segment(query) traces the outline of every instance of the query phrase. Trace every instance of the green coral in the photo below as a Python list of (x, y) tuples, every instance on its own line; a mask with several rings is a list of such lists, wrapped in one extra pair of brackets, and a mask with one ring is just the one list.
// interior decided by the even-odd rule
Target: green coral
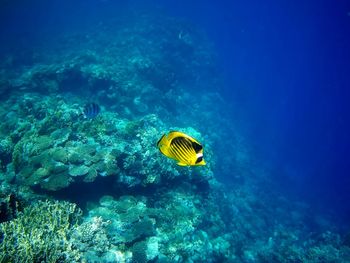
[(58, 162), (67, 163), (68, 161), (68, 153), (66, 149), (65, 148), (57, 147), (50, 150), (49, 153), (52, 159)]
[(77, 226), (81, 218), (82, 212), (75, 204), (64, 202), (40, 201), (28, 207), (14, 220), (0, 224), (0, 234), (2, 238), (0, 245), (0, 262), (72, 262), (80, 259), (80, 252), (74, 249), (70, 240), (70, 235), (75, 226)]
[(86, 175), (89, 171), (89, 167), (85, 166), (86, 165), (82, 165), (80, 166), (74, 166), (70, 167), (69, 171), (69, 175), (74, 176), (72, 177)]

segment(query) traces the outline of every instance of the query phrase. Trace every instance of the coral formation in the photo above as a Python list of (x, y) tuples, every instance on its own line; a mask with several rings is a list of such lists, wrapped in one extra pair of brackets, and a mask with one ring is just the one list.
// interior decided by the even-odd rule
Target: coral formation
[[(29, 63), (13, 67), (13, 61), (22, 59), (19, 54), (8, 54), (0, 63), (4, 70), (0, 70), (0, 219), (0, 262), (270, 262), (350, 262), (349, 235), (343, 238), (331, 224), (314, 218), (305, 205), (290, 202), (275, 192), (264, 165), (258, 164), (250, 147), (237, 128), (225, 118), (225, 101), (217, 91), (221, 85), (211, 46), (204, 34), (182, 21), (161, 16), (135, 15), (134, 19), (106, 21), (79, 33), (60, 35), (52, 46), (37, 48)], [(179, 130), (203, 142), (206, 167), (181, 167), (159, 153), (156, 143), (163, 134), (172, 130)], [(93, 118), (84, 118), (83, 108), (92, 99), (102, 110)], [(80, 203), (86, 210), (84, 217), (77, 205), (63, 201), (47, 201), (57, 197)], [(228, 176), (233, 184), (226, 188), (217, 180), (222, 176)], [(260, 189), (270, 189), (268, 194)]]
[[(47, 96), (40, 98), (40, 102), (56, 110), (47, 112), (45, 118), (37, 118), (35, 111), (32, 118), (26, 120), (26, 115), (20, 111), (11, 118), (24, 119), (18, 124), (13, 124), (12, 130), (21, 130), (8, 148), (13, 150), (7, 155), (12, 157), (12, 165), (7, 167), (7, 173), (15, 172), (16, 176), (16, 181), (20, 184), (31, 186), (39, 186), (44, 189), (55, 191), (67, 187), (75, 181), (93, 182), (97, 177), (114, 176), (116, 181), (128, 186), (160, 184), (163, 178), (174, 178), (180, 176), (200, 176), (209, 177), (212, 173), (209, 166), (202, 170), (188, 169), (184, 171), (165, 160), (160, 156), (155, 144), (159, 137), (166, 129), (166, 125), (154, 115), (147, 115), (137, 120), (130, 121), (104, 111), (97, 120), (84, 120), (80, 114), (80, 108), (75, 104), (71, 104), (62, 96), (58, 99)], [(26, 94), (22, 97), (18, 97), (18, 101), (27, 100), (35, 101), (38, 97), (34, 94)], [(201, 137), (199, 133), (192, 128), (182, 129), (199, 137)], [(3, 126), (4, 131), (10, 132), (6, 122)], [(211, 152), (209, 143), (206, 149), (209, 156)], [(6, 103), (13, 103), (13, 98)]]
[(76, 262), (80, 257), (80, 252), (74, 248), (74, 244), (70, 240), (71, 231), (78, 223), (81, 218), (81, 210), (76, 205), (65, 202), (57, 202), (41, 201), (25, 208), (23, 212), (19, 214), (17, 218), (11, 221), (0, 224), (0, 234), (2, 240), (0, 244), (0, 262), (7, 262)]

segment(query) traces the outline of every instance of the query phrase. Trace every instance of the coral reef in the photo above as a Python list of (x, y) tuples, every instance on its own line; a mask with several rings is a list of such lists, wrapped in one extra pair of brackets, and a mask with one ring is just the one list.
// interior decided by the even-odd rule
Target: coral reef
[[(41, 118), (39, 112), (27, 108), (18, 106), (17, 112), (12, 114), (12, 118), (23, 121), (10, 127), (16, 131), (11, 133), (7, 127), (11, 125), (5, 122), (2, 126), (4, 131), (8, 130), (8, 135), (4, 140), (10, 140), (11, 135), (16, 134), (16, 140), (12, 139), (9, 147), (13, 152), (8, 154), (12, 159), (11, 165), (7, 166), (7, 173), (15, 172), (15, 179), (17, 183), (30, 186), (39, 186), (44, 189), (55, 191), (67, 187), (74, 181), (92, 182), (99, 176), (114, 176), (115, 180), (130, 187), (137, 185), (161, 184), (162, 178), (174, 178), (180, 176), (198, 176), (197, 173), (209, 179), (212, 172), (209, 167), (201, 170), (181, 169), (159, 155), (155, 143), (166, 129), (166, 125), (154, 115), (147, 115), (137, 120), (129, 121), (107, 112), (102, 113), (97, 120), (84, 120), (80, 110), (76, 104), (69, 104), (61, 97), (57, 99), (46, 96), (39, 99), (48, 107), (56, 110), (47, 112), (45, 117)], [(18, 105), (22, 101), (32, 101), (39, 98), (35, 95), (28, 94), (18, 98)], [(195, 135), (201, 137), (197, 131), (188, 128), (183, 130)], [(211, 150), (208, 144), (207, 152), (210, 157)], [(32, 117), (26, 119), (29, 109)], [(13, 103), (12, 97), (7, 103)]]
[[(116, 200), (109, 196), (101, 197), (100, 205), (90, 210), (87, 222), (94, 221), (97, 217), (101, 220), (109, 223), (106, 227), (113, 236), (109, 238), (112, 250), (116, 250), (123, 254), (132, 255), (133, 262), (147, 262), (156, 258), (170, 259), (173, 262), (180, 262), (192, 258), (198, 260), (205, 260), (214, 262), (216, 257), (224, 257), (225, 250), (214, 252), (211, 242), (209, 234), (202, 229), (198, 231), (198, 226), (203, 222), (205, 214), (199, 198), (194, 192), (181, 192), (171, 191), (166, 198), (158, 200), (154, 203), (145, 196), (123, 196)], [(220, 239), (216, 239), (216, 247), (220, 246)]]
[(81, 217), (81, 210), (74, 205), (64, 202), (57, 202), (41, 201), (25, 208), (23, 212), (19, 214), (17, 218), (11, 221), (0, 224), (0, 233), (1, 237), (0, 250), (0, 262), (76, 262), (80, 257), (80, 252), (74, 249), (73, 244), (70, 240), (70, 235), (72, 230), (78, 223)]
[[(349, 236), (343, 237), (330, 222), (315, 219), (307, 206), (289, 201), (275, 191), (264, 166), (259, 164), (250, 146), (239, 132), (238, 125), (227, 121), (225, 101), (218, 92), (221, 86), (219, 67), (216, 66), (214, 53), (204, 34), (183, 21), (162, 16), (130, 14), (131, 19), (104, 21), (84, 31), (57, 36), (51, 47), (43, 46), (22, 53), (32, 55), (25, 58), (18, 54), (7, 54), (0, 64), (0, 119), (0, 262), (220, 262), (283, 262), (350, 262)], [(206, 167), (182, 167), (159, 153), (156, 144), (160, 137), (171, 130), (180, 130), (203, 142)], [(92, 118), (84, 118), (83, 106), (92, 101), (100, 106), (101, 112)], [(232, 184), (225, 187), (217, 180), (222, 176), (229, 177)], [(54, 197), (71, 201), (51, 201)], [(84, 214), (73, 202), (85, 209)], [(15, 61), (27, 61), (24, 65)]]

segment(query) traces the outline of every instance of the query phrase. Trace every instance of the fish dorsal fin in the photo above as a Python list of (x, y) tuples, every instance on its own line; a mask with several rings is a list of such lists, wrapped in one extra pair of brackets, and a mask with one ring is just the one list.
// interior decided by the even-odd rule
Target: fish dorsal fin
[(181, 132), (177, 131), (172, 131), (167, 135), (167, 139), (171, 142), (174, 138), (181, 137), (179, 136), (183, 137), (185, 135)]

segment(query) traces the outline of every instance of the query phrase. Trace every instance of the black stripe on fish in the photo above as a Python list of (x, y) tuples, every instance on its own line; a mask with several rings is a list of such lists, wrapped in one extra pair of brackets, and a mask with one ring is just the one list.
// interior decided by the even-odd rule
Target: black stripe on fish
[(89, 103), (87, 104), (86, 104), (83, 111), (86, 118), (95, 118), (100, 112), (100, 106), (98, 104), (94, 103)]
[(174, 157), (179, 161), (183, 162), (186, 161), (182, 156), (183, 155), (179, 154), (180, 153), (175, 150), (176, 149), (171, 149), (171, 152)]
[(185, 148), (185, 142), (182, 140), (178, 140), (174, 142), (176, 143), (175, 144), (179, 150), (183, 153), (183, 157), (188, 161), (192, 158), (193, 154), (190, 149), (189, 150), (186, 146)]
[(195, 153), (195, 151), (190, 140), (186, 138), (184, 138), (184, 140), (182, 142), (183, 147), (187, 150), (190, 155), (193, 156)]
[(185, 141), (181, 140), (174, 140), (174, 146), (180, 150), (178, 151), (181, 151), (184, 156), (184, 157), (189, 158), (191, 157), (191, 154), (190, 149), (189, 149), (184, 145), (186, 144)]
[(190, 140), (186, 139), (184, 142), (184, 146), (188, 149), (189, 152), (193, 153), (194, 148), (193, 148)]
[(196, 153), (192, 150), (194, 149), (189, 148), (188, 145), (184, 144), (183, 146), (184, 150), (188, 156), (189, 158), (194, 157), (192, 156)]
[(183, 159), (187, 159), (188, 158), (185, 153), (178, 144), (174, 143), (173, 146), (174, 151), (178, 156), (179, 157)]
[(188, 139), (184, 137), (176, 137), (178, 138), (174, 138), (171, 143), (177, 143), (181, 145), (186, 144), (184, 143), (188, 143)]

